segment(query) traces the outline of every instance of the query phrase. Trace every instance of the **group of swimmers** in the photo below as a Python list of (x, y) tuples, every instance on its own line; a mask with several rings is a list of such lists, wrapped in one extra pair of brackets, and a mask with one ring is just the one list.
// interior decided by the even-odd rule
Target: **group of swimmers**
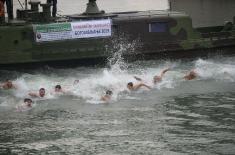
[[(140, 81), (140, 83), (136, 84), (135, 84), (132, 82), (127, 83), (127, 86), (128, 90), (132, 91), (136, 91), (143, 87), (144, 87), (150, 90), (151, 88), (152, 90), (152, 88), (144, 83), (142, 79), (136, 76), (133, 77), (138, 81)], [(162, 71), (160, 75), (155, 75), (153, 78), (153, 84), (155, 85), (161, 82), (165, 73), (169, 71), (170, 69), (171, 68), (167, 68)], [(183, 78), (186, 80), (192, 80), (196, 78), (197, 76), (197, 74), (195, 70), (191, 70), (190, 72), (186, 74)], [(112, 93), (113, 92), (109, 90), (105, 92), (107, 93), (102, 98), (101, 96), (101, 100), (107, 102), (111, 99)]]
[[(28, 107), (32, 107), (33, 100), (31, 99), (32, 98), (41, 98), (45, 97), (46, 93), (46, 89), (45, 88), (41, 88), (37, 91), (39, 92), (29, 92), (28, 94), (31, 98), (25, 98), (24, 101), (25, 105)], [(0, 88), (4, 89), (5, 90), (16, 89), (18, 88), (16, 84), (12, 84), (14, 83), (10, 80), (8, 78), (6, 81), (0, 84)], [(56, 85), (54, 88), (54, 93), (60, 93), (64, 94), (66, 92), (62, 89), (61, 85)], [(76, 84), (80, 81), (78, 80), (76, 80), (75, 79), (74, 84)]]
[[(133, 77), (138, 81), (141, 83), (135, 84), (132, 82), (127, 83), (127, 89), (131, 91), (136, 91), (143, 87), (147, 88), (148, 89), (152, 89), (151, 87), (145, 84), (144, 84), (142, 79), (136, 76)], [(46, 92), (45, 88), (40, 88), (38, 92), (31, 92), (27, 94), (32, 98), (41, 98), (45, 97), (46, 93)], [(0, 88), (7, 90), (8, 89), (17, 89), (17, 85), (13, 84), (13, 83), (11, 80), (7, 79), (6, 81), (1, 84), (0, 83)], [(162, 71), (160, 75), (155, 75), (153, 78), (153, 84), (155, 84), (155, 85), (161, 82), (166, 72), (167, 72), (171, 69), (169, 68), (167, 68)], [(109, 102), (111, 100), (113, 93), (111, 90), (107, 90), (105, 94), (106, 95), (101, 96), (100, 100), (105, 102)], [(183, 78), (186, 80), (192, 80), (196, 78), (197, 76), (197, 74), (195, 70), (191, 70), (190, 72), (186, 74)], [(61, 85), (56, 85), (54, 88), (54, 93), (61, 93), (63, 94), (67, 92), (62, 89)], [(26, 98), (25, 97), (24, 102), (27, 107), (32, 107), (32, 103), (33, 103), (32, 99), (28, 98)], [(79, 83), (79, 80), (75, 80), (74, 82), (74, 86), (75, 85)]]

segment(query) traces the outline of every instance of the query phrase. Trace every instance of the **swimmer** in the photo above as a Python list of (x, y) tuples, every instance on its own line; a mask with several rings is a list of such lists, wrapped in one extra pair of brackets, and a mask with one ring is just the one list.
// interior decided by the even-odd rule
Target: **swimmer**
[(28, 95), (32, 97), (42, 97), (40, 98), (44, 97), (46, 92), (45, 88), (40, 88), (38, 93), (29, 93)]
[[(159, 75), (155, 75), (153, 78), (153, 83), (156, 84), (162, 81), (162, 79), (165, 73), (170, 70), (170, 68), (166, 68), (168, 69), (164, 69), (161, 73), (159, 77)], [(133, 77), (138, 81), (142, 81), (142, 79), (136, 76)]]
[(56, 85), (54, 91), (56, 93), (65, 93), (62, 89), (61, 85)]
[(195, 70), (192, 70), (182, 78), (186, 79), (184, 80), (192, 80), (196, 78), (197, 76), (197, 74)]
[(153, 83), (156, 84), (162, 81), (162, 79), (165, 73), (170, 70), (170, 68), (166, 68), (168, 69), (164, 69), (161, 73), (160, 76), (156, 75), (153, 77)]
[(111, 100), (111, 97), (113, 93), (111, 90), (107, 90), (105, 95), (101, 97), (101, 100), (107, 102)]
[(27, 107), (32, 107), (32, 105), (33, 101), (31, 100), (32, 99), (26, 98), (25, 97), (24, 102)]
[(145, 87), (150, 90), (151, 88), (151, 87), (147, 85), (142, 83), (134, 85), (133, 82), (129, 82), (127, 85), (127, 88), (132, 91), (136, 91), (140, 89), (141, 87)]
[(136, 76), (133, 77), (138, 81), (144, 81), (142, 79)]
[(12, 81), (11, 82), (8, 78), (4, 83), (0, 84), (0, 87), (4, 89), (16, 89), (17, 88), (16, 85), (13, 84)]
[(79, 80), (75, 80), (73, 84), (73, 85), (77, 85), (79, 82)]
[(31, 109), (32, 107), (33, 101), (29, 98), (25, 98), (24, 101), (24, 103), (16, 106), (17, 111), (20, 112), (27, 111)]

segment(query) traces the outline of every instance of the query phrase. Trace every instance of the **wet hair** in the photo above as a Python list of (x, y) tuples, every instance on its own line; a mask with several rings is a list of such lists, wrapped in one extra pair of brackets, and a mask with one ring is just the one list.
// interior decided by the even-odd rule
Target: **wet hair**
[(154, 84), (155, 83), (162, 81), (162, 78), (161, 77), (156, 75), (156, 76), (153, 77)]
[(57, 89), (61, 89), (61, 85), (56, 85), (55, 88)]
[(26, 98), (25, 97), (24, 102), (32, 103), (33, 102), (30, 98)]
[(74, 82), (74, 86), (75, 85), (79, 83), (79, 80), (75, 80)]
[(12, 81), (8, 80), (6, 80), (6, 85), (10, 88), (14, 87), (13, 86), (13, 85)]
[(40, 88), (39, 91), (45, 91), (45, 88)]
[(126, 85), (133, 87), (133, 82), (130, 82)]
[(114, 93), (110, 90), (107, 90), (106, 93), (106, 95), (112, 95)]

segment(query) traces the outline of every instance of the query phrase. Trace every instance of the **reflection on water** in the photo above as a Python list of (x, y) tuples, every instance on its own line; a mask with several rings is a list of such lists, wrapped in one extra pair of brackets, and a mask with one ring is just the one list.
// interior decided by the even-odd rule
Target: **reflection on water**
[[(215, 57), (207, 60), (199, 59), (193, 61), (189, 60), (175, 61), (140, 61), (132, 63), (124, 63), (119, 61), (113, 62), (111, 66), (107, 68), (90, 67), (81, 67), (70, 69), (55, 69), (51, 68), (25, 71), (1, 71), (1, 79), (10, 78), (16, 79), (13, 82), (19, 86), (17, 91), (7, 91), (1, 90), (0, 97), (0, 153), (11, 154), (83, 154), (233, 154), (235, 151), (235, 115), (234, 111), (235, 91), (235, 65), (234, 61), (235, 57)], [(53, 90), (53, 86), (58, 83), (70, 90), (70, 93), (60, 96), (50, 94), (43, 100), (36, 100), (32, 109), (22, 112), (17, 112), (15, 107), (22, 102), (22, 99), (27, 96), (28, 91), (37, 89), (43, 86), (49, 92)], [(137, 83), (133, 77), (135, 75), (140, 77), (148, 84), (154, 89), (150, 90), (143, 90), (131, 93), (126, 90), (126, 83), (130, 81)], [(110, 104), (99, 102), (99, 97), (109, 88), (113, 89), (114, 95)], [(163, 68), (171, 67), (171, 69), (164, 77), (162, 82), (157, 85), (153, 85), (152, 80), (153, 76), (160, 73)], [(182, 77), (193, 67), (199, 75), (197, 79), (190, 81), (185, 81)], [(80, 80), (78, 85), (74, 86), (71, 83), (76, 79)]]

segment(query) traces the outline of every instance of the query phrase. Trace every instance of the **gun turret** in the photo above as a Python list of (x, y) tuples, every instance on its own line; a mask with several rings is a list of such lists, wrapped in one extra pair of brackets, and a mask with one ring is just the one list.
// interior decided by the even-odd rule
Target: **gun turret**
[(98, 19), (103, 18), (101, 19), (108, 18), (112, 17), (117, 16), (117, 15), (109, 13), (105, 13), (105, 11), (103, 10), (99, 10), (99, 9), (96, 3), (96, 0), (89, 0), (87, 4), (87, 7), (85, 12), (81, 14), (77, 14), (71, 15), (68, 17), (71, 19)]
[(35, 1), (30, 1), (29, 3), (31, 6), (31, 11), (38, 12), (39, 12), (39, 4), (42, 3), (38, 0), (33, 0)]
[(104, 14), (105, 12), (104, 11), (100, 11), (96, 3), (96, 0), (89, 0), (88, 4), (87, 2), (87, 7), (85, 13), (84, 11), (83, 15), (91, 15)]

